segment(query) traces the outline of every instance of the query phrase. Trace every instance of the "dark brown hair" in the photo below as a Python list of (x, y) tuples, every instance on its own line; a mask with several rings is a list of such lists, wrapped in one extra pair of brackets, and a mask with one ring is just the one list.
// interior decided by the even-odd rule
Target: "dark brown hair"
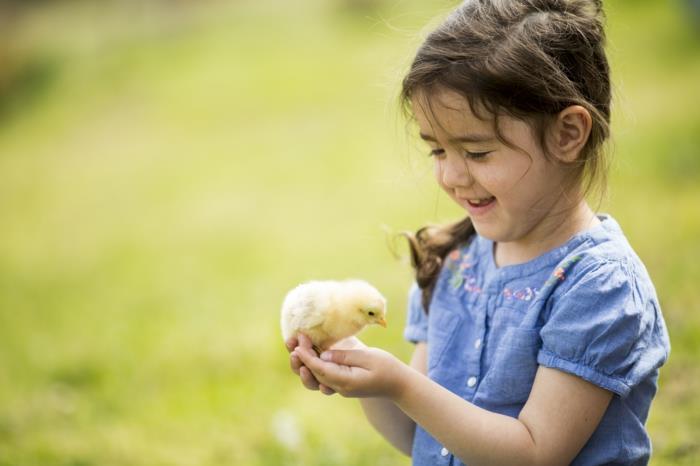
[[(467, 0), (448, 16), (422, 43), (402, 83), (400, 102), (407, 116), (412, 117), (412, 99), (419, 96), (428, 98), (440, 90), (452, 90), (466, 99), (475, 115), (486, 113), (492, 117), (497, 137), (508, 144), (498, 130), (498, 116), (506, 114), (527, 121), (533, 129), (545, 154), (549, 156), (545, 139), (547, 126), (563, 110), (572, 105), (583, 106), (592, 116), (591, 133), (577, 161), (576, 181), (586, 181), (584, 192), (588, 192), (597, 183), (604, 191), (607, 166), (604, 156), (603, 144), (609, 135), (611, 90), (608, 64), (605, 52), (604, 14), (601, 0)], [(427, 313), (435, 283), (445, 257), (449, 251), (469, 241), (476, 234), (469, 217), (444, 227), (429, 226), (419, 229), (415, 234), (405, 233), (409, 243), (417, 284), (421, 288), (423, 306)]]

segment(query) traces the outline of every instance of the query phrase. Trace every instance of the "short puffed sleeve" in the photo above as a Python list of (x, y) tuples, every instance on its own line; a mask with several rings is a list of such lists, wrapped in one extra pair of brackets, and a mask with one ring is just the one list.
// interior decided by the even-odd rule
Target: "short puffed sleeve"
[(422, 306), (422, 294), (420, 289), (414, 281), (409, 291), (406, 326), (404, 330), (404, 338), (412, 343), (423, 342), (427, 341), (428, 329), (428, 317)]
[(632, 388), (647, 378), (665, 362), (669, 349), (666, 330), (651, 283), (646, 276), (638, 274), (627, 264), (622, 261), (603, 261), (572, 270), (569, 276), (561, 278), (569, 282), (561, 295), (553, 298), (553, 303), (546, 321), (541, 329), (542, 347), (538, 355), (538, 364), (573, 374), (623, 397), (630, 393)]

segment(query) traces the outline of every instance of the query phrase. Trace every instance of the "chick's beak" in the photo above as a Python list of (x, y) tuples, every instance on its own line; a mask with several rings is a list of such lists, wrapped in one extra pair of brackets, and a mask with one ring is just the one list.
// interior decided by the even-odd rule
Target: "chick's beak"
[(387, 323), (385, 317), (382, 317), (376, 322), (380, 325), (385, 328), (387, 327)]

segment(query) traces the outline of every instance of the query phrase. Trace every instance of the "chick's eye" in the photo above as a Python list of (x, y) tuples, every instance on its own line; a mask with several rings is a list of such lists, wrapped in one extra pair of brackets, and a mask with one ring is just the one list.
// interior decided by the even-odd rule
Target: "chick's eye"
[(375, 316), (375, 312), (373, 311), (369, 311), (369, 316)]

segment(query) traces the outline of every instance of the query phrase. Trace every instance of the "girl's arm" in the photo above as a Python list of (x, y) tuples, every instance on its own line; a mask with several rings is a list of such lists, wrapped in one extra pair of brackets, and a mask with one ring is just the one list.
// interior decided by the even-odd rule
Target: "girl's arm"
[(295, 352), (321, 383), (344, 396), (357, 397), (384, 397), (391, 401), (465, 463), (472, 465), (568, 465), (584, 445), (599, 423), (612, 397), (612, 393), (579, 378), (554, 369), (539, 367), (529, 399), (517, 419), (485, 410), (466, 401), (384, 351), (374, 348), (345, 351), (334, 350), (323, 354), (324, 360), (304, 348), (297, 348)]
[[(410, 457), (412, 453), (412, 447), (415, 430), (415, 421), (405, 413), (390, 399), (379, 397), (359, 398), (363, 410), (370, 424), (397, 449)], [(427, 372), (427, 345), (420, 341), (416, 346), (409, 366), (424, 376)]]
[[(413, 440), (415, 429), (415, 422), (409, 417), (390, 400), (383, 398), (360, 398), (361, 406), (370, 424), (392, 445), (407, 456), (411, 456)], [(295, 373), (299, 374), (302, 381), (306, 388), (313, 390), (319, 390), (329, 396), (336, 392), (332, 389), (319, 383), (313, 375), (301, 362), (297, 356), (291, 355), (291, 366)], [(427, 374), (427, 344), (420, 342), (416, 346), (409, 366), (423, 374)], [(287, 342), (287, 348), (291, 351), (298, 346), (305, 347), (311, 351), (311, 342), (304, 335), (300, 335), (299, 339), (292, 339)], [(367, 348), (358, 338), (350, 338), (337, 343), (335, 348)]]

